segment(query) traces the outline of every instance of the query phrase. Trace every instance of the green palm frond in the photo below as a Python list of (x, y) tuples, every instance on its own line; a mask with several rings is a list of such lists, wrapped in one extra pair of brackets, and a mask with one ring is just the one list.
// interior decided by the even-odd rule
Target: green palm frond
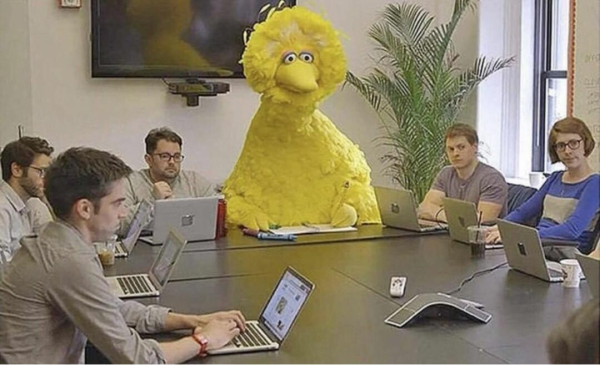
[(371, 26), (367, 34), (374, 42), (377, 56), (374, 60), (375, 64), (366, 76), (359, 77), (348, 71), (346, 82), (354, 87), (369, 103), (379, 115), (385, 133), (379, 141), (391, 151), (381, 158), (386, 167), (386, 174), (405, 188), (413, 191), (420, 200), (424, 197), (439, 170), (445, 165), (444, 136), (446, 129), (453, 124), (474, 89), (488, 76), (513, 64), (513, 59), (488, 59), (484, 57), (477, 58), (473, 66), (464, 70), (457, 69), (456, 63), (459, 57), (452, 44), (452, 36), (466, 10), (475, 10), (477, 0), (455, 0), (452, 18), (446, 23), (432, 28), (435, 18), (421, 7), (413, 4), (389, 4), (381, 14), (381, 20)]

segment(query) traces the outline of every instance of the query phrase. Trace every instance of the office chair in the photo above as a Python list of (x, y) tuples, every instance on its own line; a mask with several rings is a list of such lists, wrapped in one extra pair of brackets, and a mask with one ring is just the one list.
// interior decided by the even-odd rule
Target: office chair
[[(512, 184), (508, 184), (507, 210), (507, 214), (509, 214), (518, 208), (536, 193), (537, 189), (531, 187), (520, 185)], [(533, 217), (530, 221), (524, 223), (526, 226), (536, 227), (539, 222), (541, 218), (542, 212), (540, 212), (537, 216)]]

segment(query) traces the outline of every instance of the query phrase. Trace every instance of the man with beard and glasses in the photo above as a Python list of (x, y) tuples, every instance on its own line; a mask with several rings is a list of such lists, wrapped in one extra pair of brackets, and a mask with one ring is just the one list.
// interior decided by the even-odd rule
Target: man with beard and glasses
[(19, 240), (23, 237), (37, 232), (40, 226), (52, 220), (52, 216), (44, 201), (44, 187), (43, 180), (45, 172), (51, 161), (51, 156), (53, 149), (46, 140), (35, 137), (23, 137), (6, 145), (0, 156), (3, 180), (0, 184), (0, 265), (10, 260), (20, 246)]
[(169, 128), (164, 127), (151, 130), (145, 138), (146, 152), (144, 158), (149, 168), (133, 172), (128, 178), (126, 186), (126, 196), (125, 205), (128, 210), (127, 218), (123, 220), (120, 233), (124, 234), (132, 219), (138, 205), (144, 198), (152, 203), (157, 200), (173, 198), (187, 198), (212, 196), (216, 194), (216, 186), (194, 171), (182, 170), (181, 165), (184, 159), (182, 152), (182, 138)]

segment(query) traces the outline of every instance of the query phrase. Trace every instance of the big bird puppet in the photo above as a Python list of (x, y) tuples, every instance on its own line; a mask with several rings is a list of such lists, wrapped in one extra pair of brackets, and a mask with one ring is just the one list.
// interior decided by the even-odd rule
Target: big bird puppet
[(255, 25), (242, 57), (245, 75), (250, 86), (261, 95), (261, 104), (250, 125), (242, 152), (233, 171), (225, 183), (223, 192), (227, 200), (227, 221), (230, 226), (243, 226), (254, 229), (268, 230), (271, 225), (290, 226), (304, 224), (331, 224), (337, 227), (380, 222), (380, 216), (370, 178), (370, 169), (361, 150), (334, 126), (329, 118), (317, 109), (318, 103), (333, 92), (346, 76), (346, 61), (338, 35), (329, 22), (305, 8), (297, 6), (270, 12), (266, 20)]

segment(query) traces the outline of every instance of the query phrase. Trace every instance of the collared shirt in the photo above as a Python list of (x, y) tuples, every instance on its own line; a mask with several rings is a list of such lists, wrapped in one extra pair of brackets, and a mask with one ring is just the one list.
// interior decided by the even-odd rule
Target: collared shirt
[(7, 182), (3, 181), (0, 184), (0, 264), (10, 260), (12, 256), (20, 246), (19, 241), (22, 237), (33, 233), (29, 214), (29, 210), (21, 198)]
[(31, 226), (34, 234), (38, 233), (43, 225), (49, 222), (54, 220), (52, 213), (49, 207), (46, 202), (39, 198), (29, 198), (25, 204), (27, 208)]
[(19, 241), (22, 237), (36, 233), (42, 225), (53, 219), (49, 209), (39, 198), (31, 198), (24, 202), (21, 198), (7, 182), (3, 181), (0, 184), (0, 265), (10, 260), (20, 246)]
[(162, 331), (169, 308), (155, 306), (146, 306), (134, 301), (123, 302), (113, 294), (104, 276), (102, 266), (93, 246), (85, 241), (79, 232), (65, 221), (49, 222), (43, 227), (38, 237), (26, 237), (21, 240), (22, 247), (5, 268), (0, 283), (0, 363), (82, 363), (87, 338), (113, 363), (165, 363), (164, 355), (157, 342), (150, 339), (143, 340), (136, 331), (150, 333)]
[[(122, 223), (120, 233), (124, 235), (127, 230), (139, 203), (144, 199), (152, 203), (156, 200), (153, 194), (153, 187), (155, 182), (152, 179), (148, 168), (136, 171), (129, 175), (125, 191), (125, 205), (128, 210), (128, 216)], [(169, 184), (173, 194), (172, 198), (179, 198), (202, 197), (213, 196), (217, 194), (215, 185), (210, 182), (195, 171), (191, 171), (181, 170), (178, 176)]]

